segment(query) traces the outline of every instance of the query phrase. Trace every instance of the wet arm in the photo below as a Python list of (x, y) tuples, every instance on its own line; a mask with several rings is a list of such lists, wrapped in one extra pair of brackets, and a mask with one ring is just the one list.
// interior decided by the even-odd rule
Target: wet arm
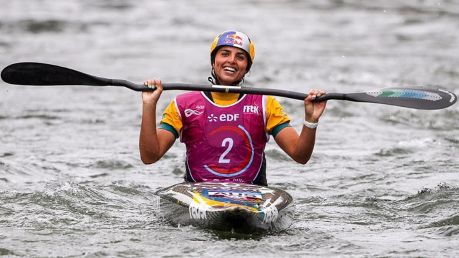
[(150, 105), (144, 103), (143, 108), (142, 120), (140, 133), (139, 146), (141, 159), (145, 164), (149, 164), (154, 163), (160, 159), (170, 148), (175, 141), (175, 136), (170, 132), (166, 130), (157, 128), (156, 125), (156, 105)]
[[(278, 145), (294, 160), (302, 164), (306, 164), (309, 160), (312, 154), (314, 148), (316, 136), (316, 128), (310, 128), (304, 125), (303, 125), (299, 135), (293, 127), (287, 127), (283, 129), (276, 135), (275, 139)], [(319, 120), (326, 106), (326, 102), (312, 102), (316, 97), (325, 94), (325, 92), (318, 90), (311, 90), (304, 101), (305, 115), (305, 120), (309, 123), (318, 123)]]
[(275, 140), (282, 150), (294, 160), (299, 163), (306, 164), (309, 160), (312, 154), (315, 145), (316, 129), (311, 129), (304, 126), (303, 127), (299, 136), (297, 132), (293, 127), (287, 127), (283, 129), (276, 135)]
[(141, 127), (139, 139), (139, 148), (141, 159), (145, 164), (150, 164), (159, 160), (171, 147), (175, 140), (175, 136), (170, 132), (156, 127), (156, 109), (158, 100), (162, 92), (162, 88), (161, 81), (157, 80), (151, 80), (144, 83), (148, 86), (154, 86), (158, 89), (152, 92), (142, 92), (142, 100), (143, 106)]

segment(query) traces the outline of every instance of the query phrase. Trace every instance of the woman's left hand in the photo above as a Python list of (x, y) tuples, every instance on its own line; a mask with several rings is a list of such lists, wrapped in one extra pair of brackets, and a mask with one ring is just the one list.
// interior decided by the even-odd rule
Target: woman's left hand
[(320, 90), (316, 89), (313, 89), (309, 91), (308, 95), (305, 99), (304, 101), (305, 111), (305, 120), (311, 123), (317, 123), (319, 120), (325, 109), (326, 105), (326, 101), (314, 102), (315, 98), (320, 96), (325, 95), (325, 91)]

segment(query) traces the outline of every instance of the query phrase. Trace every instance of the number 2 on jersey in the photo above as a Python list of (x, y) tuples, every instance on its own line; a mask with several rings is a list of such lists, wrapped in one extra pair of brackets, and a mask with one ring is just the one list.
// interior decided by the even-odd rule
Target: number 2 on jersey
[(233, 147), (234, 143), (232, 138), (225, 138), (222, 142), (222, 147), (226, 147), (226, 149), (221, 155), (219, 159), (219, 163), (226, 164), (230, 163), (230, 159), (227, 159), (226, 157)]

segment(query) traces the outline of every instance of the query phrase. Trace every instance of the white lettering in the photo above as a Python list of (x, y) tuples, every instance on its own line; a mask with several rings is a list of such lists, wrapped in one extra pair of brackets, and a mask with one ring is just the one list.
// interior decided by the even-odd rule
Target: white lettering
[(239, 114), (222, 114), (219, 116), (219, 120), (222, 121), (226, 121), (230, 122), (233, 121), (237, 121), (239, 117)]
[(259, 107), (255, 105), (248, 105), (243, 107), (243, 112), (246, 113), (251, 113), (258, 114), (259, 112)]
[(207, 211), (206, 213), (207, 208), (205, 204), (198, 203), (194, 202), (191, 202), (189, 206), (189, 215), (191, 219), (199, 220), (202, 219), (206, 219), (207, 217)]

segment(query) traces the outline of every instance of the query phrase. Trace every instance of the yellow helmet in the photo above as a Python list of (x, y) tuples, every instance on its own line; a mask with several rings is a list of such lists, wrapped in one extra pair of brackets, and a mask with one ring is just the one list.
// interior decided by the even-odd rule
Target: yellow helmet
[(255, 54), (254, 44), (248, 36), (244, 33), (237, 31), (225, 31), (216, 37), (213, 42), (211, 46), (210, 52), (211, 58), (211, 64), (213, 64), (215, 59), (215, 55), (217, 51), (220, 47), (227, 46), (235, 47), (244, 50), (250, 59), (248, 63), (247, 71), (249, 70), (254, 60)]

